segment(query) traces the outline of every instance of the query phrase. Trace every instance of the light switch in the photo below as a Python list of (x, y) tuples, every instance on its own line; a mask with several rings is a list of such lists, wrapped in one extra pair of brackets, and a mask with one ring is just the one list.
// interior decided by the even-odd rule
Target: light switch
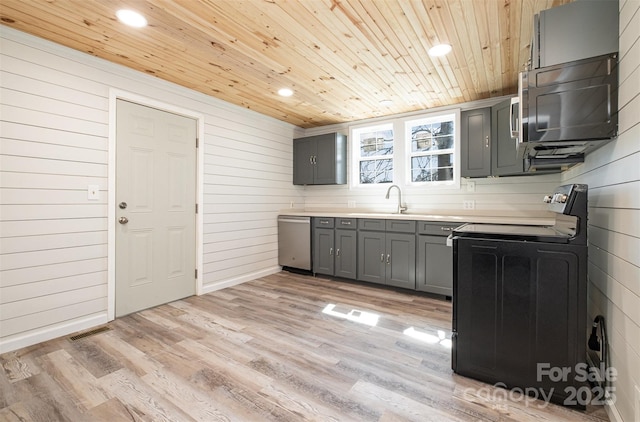
[(87, 196), (88, 200), (99, 200), (99, 185), (88, 185)]
[(476, 188), (476, 186), (475, 181), (468, 181), (467, 184), (467, 191), (470, 192), (475, 192)]

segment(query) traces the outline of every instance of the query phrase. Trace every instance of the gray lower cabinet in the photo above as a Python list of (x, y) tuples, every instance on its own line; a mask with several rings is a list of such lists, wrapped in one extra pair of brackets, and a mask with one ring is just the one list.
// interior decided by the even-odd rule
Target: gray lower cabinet
[(316, 217), (314, 219), (313, 254), (314, 258), (313, 267), (313, 272), (318, 274), (333, 275), (340, 277), (354, 279), (356, 278), (356, 266), (357, 262), (356, 255), (357, 238), (356, 233), (356, 219)]
[(416, 278), (416, 290), (448, 296), (453, 296), (453, 257), (452, 248), (446, 245), (447, 237), (454, 228), (463, 223), (445, 223), (419, 222), (417, 232), (417, 255)]
[(357, 239), (356, 231), (336, 228), (335, 233), (335, 270), (334, 275), (342, 278), (355, 279), (357, 275), (356, 267), (357, 263), (357, 255), (356, 251)]
[(371, 282), (410, 289), (415, 289), (415, 255), (416, 240), (415, 233), (416, 221), (365, 219), (360, 219), (358, 223), (358, 280)]
[(319, 274), (333, 275), (335, 267), (334, 258), (334, 244), (335, 236), (334, 229), (320, 228), (314, 228), (313, 241), (314, 241), (313, 252), (313, 272)]
[(453, 296), (453, 260), (452, 249), (446, 245), (446, 240), (451, 231), (463, 223), (439, 223), (420, 221), (318, 217), (313, 217), (313, 272), (315, 273), (421, 291), (447, 296)]

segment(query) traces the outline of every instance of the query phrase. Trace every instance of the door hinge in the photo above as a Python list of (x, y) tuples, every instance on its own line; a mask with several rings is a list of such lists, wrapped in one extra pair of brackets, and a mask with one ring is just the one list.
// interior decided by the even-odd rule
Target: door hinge
[(198, 277), (198, 271), (199, 270), (195, 269), (195, 279), (199, 278)]
[(195, 207), (195, 213), (198, 214), (198, 205), (196, 202)]
[(196, 144), (196, 148), (200, 147), (199, 146), (199, 140), (197, 137), (195, 140)]

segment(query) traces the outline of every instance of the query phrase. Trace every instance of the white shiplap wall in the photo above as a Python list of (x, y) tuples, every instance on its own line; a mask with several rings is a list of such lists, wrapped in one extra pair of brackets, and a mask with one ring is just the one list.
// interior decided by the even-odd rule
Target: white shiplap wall
[(640, 421), (640, 0), (620, 0), (619, 79), (619, 138), (587, 156), (585, 164), (564, 174), (563, 180), (570, 183), (585, 183), (589, 185), (589, 314), (592, 319), (599, 314), (604, 315), (610, 344), (611, 363), (617, 370), (618, 376), (613, 385), (616, 398), (610, 411), (611, 420)]
[[(277, 213), (292, 202), (302, 206), (302, 190), (292, 185), (292, 138), (301, 134), (301, 129), (256, 113), (64, 47), (0, 26), (0, 353), (106, 322), (108, 301), (108, 243), (109, 93), (113, 89), (157, 102), (192, 111), (204, 116), (204, 163), (201, 169), (202, 193), (204, 200), (201, 251), (202, 268), (200, 292), (211, 291), (277, 270)], [(87, 200), (87, 187), (92, 184), (100, 186), (100, 201)]]

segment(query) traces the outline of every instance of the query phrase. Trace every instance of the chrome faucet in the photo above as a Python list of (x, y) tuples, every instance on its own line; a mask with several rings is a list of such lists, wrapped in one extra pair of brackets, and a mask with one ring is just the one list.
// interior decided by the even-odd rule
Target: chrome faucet
[(389, 199), (391, 189), (395, 187), (396, 188), (398, 189), (398, 205), (397, 212), (395, 212), (399, 214), (402, 213), (408, 209), (406, 205), (407, 204), (402, 204), (402, 195), (401, 190), (399, 186), (394, 184), (389, 187), (386, 194), (385, 199)]

